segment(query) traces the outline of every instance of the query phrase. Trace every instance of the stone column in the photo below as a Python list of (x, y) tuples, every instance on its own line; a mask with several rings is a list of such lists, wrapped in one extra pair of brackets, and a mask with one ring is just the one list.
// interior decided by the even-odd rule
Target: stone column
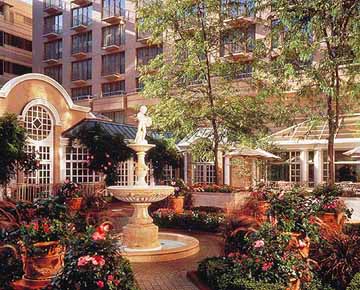
[(309, 156), (309, 152), (306, 150), (302, 150), (300, 154), (301, 169), (301, 183), (306, 184), (308, 184), (309, 180), (309, 166), (308, 162)]
[(231, 181), (230, 175), (231, 173), (231, 161), (229, 156), (225, 156), (224, 161), (224, 184), (226, 185), (230, 185)]
[(323, 179), (323, 160), (322, 151), (319, 149), (318, 149), (314, 151), (314, 179), (315, 185), (322, 183)]

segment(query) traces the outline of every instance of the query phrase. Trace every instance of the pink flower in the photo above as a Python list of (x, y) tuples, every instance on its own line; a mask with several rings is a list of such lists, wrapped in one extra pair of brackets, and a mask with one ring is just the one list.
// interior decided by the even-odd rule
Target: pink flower
[(105, 265), (105, 258), (104, 260), (103, 256), (101, 256), (95, 255), (97, 256), (93, 256), (91, 260), (93, 265), (102, 267), (103, 266)]
[(114, 285), (117, 286), (120, 284), (120, 280), (114, 280)]
[(101, 233), (97, 231), (93, 233), (92, 238), (94, 241), (103, 240), (105, 240), (106, 236), (106, 234), (105, 233)]
[(99, 280), (99, 281), (96, 282), (96, 283), (99, 288), (103, 288), (104, 286), (104, 282)]
[(262, 265), (262, 270), (265, 271), (269, 270), (273, 265), (273, 262), (267, 262)]
[(87, 265), (87, 264), (91, 259), (91, 257), (87, 255), (88, 256), (83, 256), (78, 259), (77, 266), (80, 267)]
[(107, 277), (108, 281), (113, 281), (114, 280), (114, 276), (112, 275), (108, 275), (108, 279)]
[(263, 240), (258, 240), (254, 242), (253, 247), (256, 248), (260, 248), (264, 246), (265, 244)]

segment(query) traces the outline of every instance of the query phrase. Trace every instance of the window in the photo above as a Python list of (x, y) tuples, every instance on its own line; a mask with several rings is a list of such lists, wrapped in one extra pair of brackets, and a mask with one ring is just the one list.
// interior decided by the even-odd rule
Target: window
[(50, 134), (52, 130), (52, 120), (50, 115), (46, 109), (41, 106), (32, 106), (27, 112), (25, 116), (24, 122), (25, 128), (28, 134), (28, 137), (35, 141), (41, 141), (47, 138)]
[(222, 0), (222, 8), (223, 14), (225, 18), (235, 18), (243, 16), (248, 17), (253, 17), (254, 15), (254, 1), (252, 0)]
[(58, 59), (62, 58), (62, 40), (60, 39), (61, 40), (57, 40), (50, 42), (44, 44), (44, 58), (45, 60), (54, 59)]
[(7, 73), (16, 75), (20, 75), (33, 72), (32, 71), (32, 69), (33, 68), (22, 65), (6, 61), (4, 61), (4, 72)]
[(45, 0), (44, 5), (44, 9), (51, 8), (51, 7), (62, 8), (63, 6), (63, 0)]
[(63, 28), (63, 16), (61, 13), (60, 15), (50, 16), (45, 18), (44, 21), (44, 32), (45, 34), (52, 33), (60, 34), (62, 32)]
[(125, 14), (125, 0), (103, 0), (102, 3), (103, 3), (102, 8), (103, 6), (102, 13), (102, 18), (107, 18), (117, 16), (124, 16)]
[(72, 88), (71, 91), (72, 98), (73, 100), (77, 100), (90, 99), (92, 95), (92, 87), (90, 86), (86, 86), (84, 87)]
[(125, 90), (125, 81), (123, 80), (121, 81), (114, 82), (108, 83), (104, 83), (102, 86), (102, 96), (105, 97), (113, 96), (118, 95), (123, 95), (126, 93)]
[(125, 42), (125, 26), (120, 24), (121, 25), (116, 25), (105, 27), (103, 28), (102, 33), (102, 46), (105, 47), (112, 45), (117, 45), (119, 46), (124, 44)]
[(29, 51), (32, 51), (32, 42), (29, 40), (4, 32), (0, 31), (0, 46), (7, 45), (15, 47), (21, 49)]
[(123, 111), (110, 111), (108, 112), (101, 112), (102, 115), (110, 119), (114, 122), (121, 123), (125, 123), (125, 112)]
[(144, 84), (145, 83), (141, 82), (140, 78), (136, 78), (136, 91), (139, 92), (143, 90), (144, 88)]
[(81, 26), (79, 25), (89, 26), (92, 22), (92, 5), (84, 7), (79, 7), (72, 10), (72, 27)]
[(300, 156), (300, 152), (296, 151), (291, 152), (281, 152), (277, 155), (281, 157), (285, 161), (273, 162), (269, 167), (269, 177), (271, 181), (288, 181), (297, 183), (301, 181), (301, 171)]
[(117, 73), (124, 74), (125, 72), (125, 54), (126, 53), (122, 52), (121, 53), (117, 53), (113, 54), (105, 55), (102, 57), (102, 74), (103, 76)]
[(3, 75), (4, 73), (4, 61), (2, 60), (0, 60), (0, 75)]
[(255, 35), (255, 24), (245, 28), (241, 28), (230, 30), (223, 35), (221, 46), (221, 56), (232, 54), (241, 53), (252, 52), (254, 47)]
[(193, 166), (193, 182), (196, 183), (203, 183), (210, 184), (215, 183), (215, 178), (216, 176), (215, 171), (215, 167), (213, 162), (195, 162)]
[(44, 70), (44, 74), (52, 78), (61, 84), (62, 82), (62, 65), (56, 65), (58, 66), (45, 67)]
[(137, 40), (140, 40), (149, 38), (152, 35), (148, 32), (139, 30), (139, 23), (140, 25), (143, 21), (143, 19), (141, 18), (137, 18), (136, 21), (136, 34)]
[(92, 48), (92, 33), (93, 32), (90, 31), (86, 32), (78, 34), (72, 36), (72, 54), (83, 52), (88, 53), (86, 52), (91, 52)]
[(67, 146), (66, 149), (66, 177), (76, 183), (92, 183), (100, 181), (100, 175), (95, 172), (90, 170), (87, 165), (88, 159), (89, 161), (90, 155), (86, 147), (81, 146), (77, 147), (73, 147)]
[(249, 78), (252, 76), (253, 68), (252, 64), (250, 63), (238, 62), (234, 62), (229, 65), (229, 69), (225, 72), (226, 74), (225, 76), (227, 79), (238, 80)]
[(147, 65), (150, 61), (163, 52), (162, 46), (154, 46), (150, 47), (145, 47), (137, 49), (137, 65)]
[(169, 164), (165, 164), (164, 168), (163, 169), (163, 181), (171, 181), (176, 179), (176, 172), (175, 168), (174, 168), (170, 165)]
[(91, 59), (88, 59), (86, 60), (74, 62), (72, 64), (72, 79), (73, 81), (80, 80), (87, 80), (91, 79), (92, 75), (92, 63)]

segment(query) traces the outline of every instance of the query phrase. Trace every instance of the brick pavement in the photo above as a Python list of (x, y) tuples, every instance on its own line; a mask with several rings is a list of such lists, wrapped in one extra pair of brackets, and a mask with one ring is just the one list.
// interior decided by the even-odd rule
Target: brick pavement
[(168, 262), (148, 263), (134, 263), (132, 264), (136, 279), (141, 289), (142, 290), (198, 290), (187, 278), (186, 275), (187, 271), (193, 270), (197, 269), (198, 262), (207, 257), (220, 255), (223, 248), (223, 243), (221, 237), (214, 235), (216, 234), (182, 232), (176, 231), (176, 232), (190, 235), (199, 239), (200, 243), (200, 251), (196, 255), (183, 259)]

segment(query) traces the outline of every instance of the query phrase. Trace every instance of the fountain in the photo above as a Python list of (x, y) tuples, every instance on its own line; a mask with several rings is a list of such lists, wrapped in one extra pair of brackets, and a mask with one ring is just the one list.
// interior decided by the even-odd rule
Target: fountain
[(123, 227), (123, 232), (121, 236), (122, 242), (122, 255), (127, 257), (130, 261), (137, 262), (144, 262), (165, 261), (183, 258), (194, 254), (199, 251), (199, 244), (198, 240), (192, 237), (184, 235), (171, 233), (159, 233), (158, 228), (154, 223), (148, 212), (148, 208), (151, 203), (163, 200), (174, 192), (174, 188), (170, 186), (148, 185), (146, 179), (149, 169), (145, 162), (146, 152), (156, 145), (149, 144), (145, 138), (146, 134), (146, 128), (152, 125), (152, 119), (146, 115), (147, 110), (146, 106), (141, 106), (139, 113), (137, 114), (138, 126), (135, 143), (127, 145), (137, 153), (136, 175), (137, 179), (135, 185), (129, 186), (110, 186), (108, 189), (114, 197), (122, 201), (130, 203), (134, 207), (134, 212), (127, 225)]

